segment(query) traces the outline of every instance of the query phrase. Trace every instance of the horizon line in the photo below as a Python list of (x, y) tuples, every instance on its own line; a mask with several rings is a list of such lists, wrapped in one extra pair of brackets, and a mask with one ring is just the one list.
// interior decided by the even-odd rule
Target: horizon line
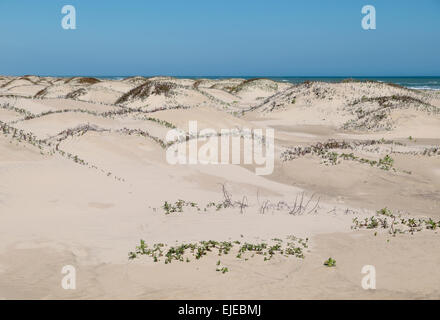
[(366, 78), (434, 78), (440, 77), (440, 75), (281, 75), (214, 75), (177, 75), (161, 74), (143, 75), (139, 74), (123, 75), (95, 75), (91, 74), (85, 75), (52, 75), (48, 74), (44, 75), (32, 74), (1, 74), (1, 76), (16, 76), (14, 77), (23, 76), (52, 77), (62, 77), (60, 78), (69, 77), (129, 77), (173, 77), (186, 78), (184, 77), (193, 78), (208, 78), (212, 77), (233, 78), (301, 78)]

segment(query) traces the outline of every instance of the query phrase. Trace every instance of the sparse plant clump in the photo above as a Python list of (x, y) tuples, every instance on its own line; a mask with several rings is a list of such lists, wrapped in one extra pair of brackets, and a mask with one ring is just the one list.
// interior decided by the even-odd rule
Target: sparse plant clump
[(357, 217), (353, 219), (353, 224), (351, 228), (354, 230), (367, 229), (388, 229), (389, 234), (395, 235), (400, 234), (419, 232), (425, 229), (432, 230), (437, 230), (440, 226), (440, 220), (437, 222), (431, 218), (427, 219), (423, 218), (410, 218), (406, 219), (396, 215), (387, 207), (377, 211), (376, 216), (367, 217), (360, 221)]
[[(357, 117), (343, 124), (343, 129), (375, 130), (391, 130), (393, 126), (393, 122), (389, 116), (391, 111), (395, 109), (407, 109), (411, 107), (423, 111), (436, 114), (440, 113), (440, 108), (430, 104), (418, 98), (406, 95), (390, 95), (392, 96), (370, 97), (363, 96), (361, 99), (357, 99), (348, 105), (353, 108), (352, 113)], [(367, 104), (360, 107), (355, 107), (359, 104)]]
[(365, 97), (365, 96), (360, 99), (354, 101), (351, 105), (355, 105), (360, 103), (369, 102), (377, 102), (380, 106), (387, 107), (392, 107), (393, 102), (408, 103), (412, 103), (426, 106), (430, 106), (429, 104), (417, 98), (405, 95), (392, 95), (392, 96), (370, 97)]
[(389, 170), (393, 168), (394, 160), (389, 154), (378, 160), (372, 160), (356, 156), (355, 156), (353, 152), (349, 153), (340, 153), (333, 151), (334, 149), (345, 150), (354, 150), (359, 147), (387, 144), (403, 145), (401, 143), (385, 140), (379, 140), (357, 141), (350, 142), (330, 140), (328, 142), (320, 143), (306, 147), (299, 146), (287, 149), (281, 153), (281, 159), (284, 161), (290, 161), (304, 156), (308, 154), (318, 156), (322, 159), (324, 164), (337, 165), (343, 160), (356, 161), (362, 163), (367, 163), (374, 167), (377, 167), (383, 170)]
[(440, 155), (440, 146), (436, 146), (436, 147), (425, 148), (421, 154), (425, 156), (433, 156)]
[(124, 94), (114, 104), (120, 104), (126, 102), (130, 100), (138, 99), (142, 99), (142, 100), (147, 98), (151, 95), (161, 95), (170, 96), (173, 88), (177, 88), (175, 84), (171, 82), (163, 82), (148, 80), (148, 81)]
[(67, 79), (63, 82), (66, 84), (70, 83), (73, 81), (80, 84), (94, 84), (102, 81), (99, 81), (101, 80), (95, 78), (89, 77), (72, 77)]
[(39, 139), (34, 135), (32, 133), (23, 131), (9, 125), (4, 122), (0, 121), (0, 131), (3, 135), (12, 139), (20, 143), (20, 142), (24, 142), (31, 145), (36, 147), (43, 151), (44, 148), (48, 146), (43, 140)]
[(80, 89), (75, 90), (71, 92), (66, 95), (66, 99), (76, 99), (81, 96), (86, 94), (87, 92), (84, 88), (80, 88)]
[(21, 121), (25, 121), (43, 117), (54, 114), (66, 113), (70, 112), (75, 113), (83, 113), (90, 114), (95, 116), (99, 116), (104, 115), (93, 111), (85, 109), (63, 109), (61, 110), (53, 110), (47, 111), (37, 114), (33, 114), (29, 113), (22, 119), (17, 120), (10, 122), (13, 123), (17, 123)]
[(247, 79), (243, 81), (238, 85), (227, 88), (231, 93), (237, 93), (242, 90), (245, 86), (255, 81), (260, 80), (260, 78), (250, 78), (252, 79)]
[[(317, 213), (320, 208), (319, 204), (321, 198), (314, 194), (307, 196), (304, 191), (296, 195), (295, 200), (291, 203), (285, 201), (271, 202), (269, 199), (261, 203), (257, 193), (257, 198), (260, 214), (264, 214), (270, 210), (275, 211), (283, 211), (293, 216), (315, 213)], [(223, 196), (223, 201), (216, 202), (210, 201), (203, 208), (194, 202), (179, 200), (174, 203), (165, 201), (162, 207), (165, 214), (176, 213), (180, 213), (184, 211), (184, 208), (194, 208), (198, 211), (206, 212), (210, 209), (215, 209), (216, 212), (228, 208), (238, 208), (241, 214), (243, 214), (246, 208), (250, 207), (246, 196), (243, 196), (241, 201), (234, 201), (231, 194), (226, 189), (225, 185), (222, 186)]]
[(16, 81), (17, 80), (25, 80), (31, 82), (32, 84), (36, 84), (33, 81), (28, 78), (24, 77), (19, 77), (21, 78), (14, 78), (9, 81), (5, 82), (4, 84), (0, 86), (0, 88), (4, 88), (8, 86), (12, 83)]
[[(39, 149), (42, 155), (49, 155), (51, 156), (57, 153), (66, 158), (73, 161), (78, 164), (89, 167), (89, 168), (98, 169), (96, 166), (90, 164), (76, 155), (69, 153), (64, 151), (59, 148), (59, 143), (53, 146), (53, 142), (49, 141), (50, 139), (43, 140), (39, 139), (31, 133), (27, 133), (22, 130), (19, 130), (1, 121), (0, 122), (0, 133), (18, 142), (18, 143), (23, 142), (31, 145)], [(66, 137), (70, 135), (77, 134), (83, 134), (89, 130), (93, 130), (93, 128), (89, 126), (81, 126), (74, 130), (69, 130), (73, 133), (65, 133)], [(114, 176), (115, 180), (124, 181), (124, 179), (116, 176)], [(100, 170), (108, 176), (112, 176), (112, 173)]]
[(273, 91), (279, 90), (278, 89), (278, 84), (275, 82), (268, 79), (262, 78), (250, 78), (252, 79), (247, 79), (243, 81), (239, 84), (235, 86), (227, 87), (225, 89), (230, 92), (228, 93), (235, 94), (236, 94), (250, 86), (255, 85), (259, 87), (264, 90)]
[(310, 197), (306, 196), (304, 192), (296, 195), (294, 203), (289, 203), (285, 201), (280, 201), (273, 203), (268, 200), (263, 202), (260, 206), (260, 213), (263, 214), (269, 210), (286, 211), (291, 215), (295, 215), (293, 216), (315, 213), (319, 210), (320, 197), (314, 197), (317, 195), (313, 194)]
[(33, 114), (25, 109), (16, 107), (11, 105), (8, 103), (3, 103), (5, 104), (0, 104), (0, 108), (7, 110), (13, 111), (17, 113), (21, 114), (27, 117), (31, 117)]
[(47, 88), (45, 88), (37, 92), (34, 96), (34, 98), (39, 99), (39, 98), (43, 98), (46, 94), (47, 92)]
[(154, 141), (160, 145), (163, 149), (166, 149), (172, 143), (166, 143), (161, 139), (157, 137), (152, 135), (148, 132), (144, 130), (139, 129), (135, 129), (123, 128), (124, 129), (116, 130), (116, 132), (117, 132), (128, 135), (136, 135), (146, 137)]
[(89, 77), (82, 77), (78, 79), (77, 82), (81, 84), (93, 84), (101, 82), (100, 80), (95, 78)]
[(183, 200), (178, 200), (173, 204), (166, 201), (165, 202), (162, 207), (162, 208), (165, 212), (165, 214), (168, 214), (178, 212), (183, 212), (183, 208), (185, 207), (189, 207), (196, 208), (199, 212), (200, 210), (200, 209), (196, 203), (192, 202), (187, 202)]
[(336, 260), (330, 257), (324, 262), (324, 264), (325, 266), (330, 267), (336, 267)]
[(308, 154), (315, 155), (323, 155), (330, 151), (328, 150), (341, 149), (345, 149), (354, 150), (358, 147), (370, 146), (384, 144), (392, 144), (403, 145), (400, 143), (389, 140), (376, 140), (354, 141), (349, 142), (345, 141), (339, 141), (331, 139), (326, 142), (319, 142), (313, 145), (307, 147), (299, 146), (286, 149), (281, 155), (281, 159), (285, 161), (296, 159), (300, 157)]
[[(190, 106), (180, 105), (175, 105), (177, 106), (173, 106), (161, 107), (146, 111), (142, 110), (141, 108), (137, 109), (139, 111), (145, 113), (153, 113), (168, 110), (184, 110), (192, 108)], [(127, 110), (135, 110), (130, 108), (130, 109)]]
[(384, 170), (390, 170), (392, 168), (394, 161), (389, 155), (387, 155), (383, 158), (379, 159), (378, 163), (378, 167)]
[(110, 132), (110, 130), (108, 129), (101, 128), (97, 126), (88, 124), (84, 124), (86, 125), (80, 125), (74, 128), (64, 130), (55, 136), (49, 138), (44, 140), (46, 142), (50, 141), (54, 141), (57, 142), (56, 147), (57, 151), (58, 150), (59, 144), (63, 141), (70, 137), (74, 137), (75, 136), (79, 137), (84, 135), (88, 132), (90, 131), (97, 132)]
[(227, 272), (229, 272), (229, 271), (228, 267), (220, 267), (222, 268), (217, 268), (216, 271), (218, 271), (222, 273), (223, 274)]
[[(217, 241), (213, 240), (190, 243), (186, 243), (175, 246), (169, 246), (162, 243), (158, 243), (149, 247), (144, 240), (140, 240), (140, 244), (136, 247), (135, 251), (129, 252), (128, 257), (130, 261), (144, 255), (152, 258), (154, 262), (164, 261), (165, 265), (174, 262), (172, 261), (187, 262), (201, 259), (209, 254), (220, 256), (230, 254), (240, 260), (245, 261), (260, 255), (264, 261), (269, 261), (276, 255), (287, 257), (292, 256), (302, 259), (304, 258), (304, 249), (308, 248), (308, 239), (303, 239), (292, 236), (288, 236), (285, 243), (280, 239), (273, 239), (272, 243), (262, 242), (254, 244), (246, 242), (242, 244), (239, 240), (233, 241)], [(220, 259), (216, 263), (216, 271), (223, 273), (229, 272), (229, 268), (222, 266)]]
[(400, 89), (413, 92), (417, 92), (417, 90), (411, 89), (395, 83), (389, 82), (383, 82), (375, 80), (367, 79), (360, 79), (352, 78), (349, 78), (341, 80), (341, 83), (365, 83), (376, 84), (385, 86), (389, 86)]
[[(236, 208), (236, 207), (240, 208), (240, 212), (243, 213), (244, 209), (248, 207), (247, 199), (245, 195), (241, 201), (233, 201), (230, 193), (226, 189), (225, 185), (222, 186), (224, 200), (220, 202), (209, 202), (203, 209), (204, 212), (211, 208), (215, 208), (217, 212), (222, 209), (229, 208)], [(173, 204), (167, 201), (166, 200), (162, 207), (166, 215), (167, 214), (178, 212), (183, 212), (183, 207), (189, 207), (197, 209), (197, 211), (201, 211), (201, 209), (197, 203), (182, 200), (178, 200)]]
[[(11, 110), (26, 116), (22, 119), (11, 122), (14, 123), (21, 121), (31, 120), (53, 114), (68, 113), (70, 112), (75, 113), (84, 113), (99, 117), (108, 118), (113, 118), (113, 117), (136, 113), (148, 114), (160, 111), (174, 109), (185, 109), (189, 107), (179, 106), (169, 108), (160, 108), (153, 110), (149, 111), (145, 111), (140, 108), (132, 109), (124, 108), (119, 110), (113, 111), (108, 111), (100, 113), (92, 110), (82, 109), (79, 108), (73, 109), (49, 110), (38, 114), (33, 114), (24, 109), (14, 107), (7, 104), (3, 104), (5, 105), (0, 105), (0, 108)], [(139, 119), (155, 122), (165, 127), (175, 129), (176, 127), (171, 123), (165, 120), (160, 119), (147, 116), (144, 116)]]
[(177, 127), (171, 123), (165, 120), (157, 119), (158, 118), (146, 117), (141, 118), (144, 120), (152, 121), (157, 123), (165, 127), (173, 129), (177, 129)]
[(194, 81), (193, 86), (193, 88), (197, 90), (199, 88), (200, 84), (204, 83), (203, 82), (203, 80), (201, 79), (197, 79), (199, 80)]
[(307, 88), (311, 88), (315, 82), (316, 81), (306, 80), (301, 84)]

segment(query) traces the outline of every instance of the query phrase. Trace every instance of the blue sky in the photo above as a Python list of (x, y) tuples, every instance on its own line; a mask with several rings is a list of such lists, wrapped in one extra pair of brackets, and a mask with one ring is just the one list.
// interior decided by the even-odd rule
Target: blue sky
[[(440, 76), (440, 0), (337, 0), (300, 0), (169, 0), (165, 1), (133, 0), (125, 1), (105, 0), (0, 0), (0, 74), (18, 75), (27, 74), (52, 75), (111, 75), (238, 76), (242, 75), (263, 76)], [(368, 4), (374, 5), (377, 12), (377, 29), (366, 31), (361, 28), (361, 8)], [(61, 28), (61, 8), (68, 4), (74, 5), (77, 12), (77, 30), (65, 30)]]

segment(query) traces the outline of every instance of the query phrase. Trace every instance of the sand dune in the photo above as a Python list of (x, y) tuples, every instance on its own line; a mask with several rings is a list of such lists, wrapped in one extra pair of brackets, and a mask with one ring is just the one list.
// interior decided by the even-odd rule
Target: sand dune
[[(348, 81), (337, 83), (307, 82), (296, 85), (263, 79), (178, 79), (170, 77), (134, 77), (121, 80), (25, 76), (0, 78), (0, 298), (74, 298), (214, 298), (317, 299), (440, 298), (438, 269), (440, 217), (440, 96), (438, 92), (411, 90), (387, 83)], [(189, 165), (169, 164), (166, 159), (167, 133), (172, 129), (181, 129), (190, 141), (189, 121), (197, 121), (198, 129), (252, 129), (275, 129), (275, 166), (272, 174), (261, 176), (255, 174), (255, 164)], [(129, 252), (135, 251), (142, 238), (148, 245), (163, 244), (163, 248), (212, 240), (219, 242), (198, 260), (188, 249), (182, 257), (175, 254), (172, 263), (164, 264), (164, 255), (156, 263), (150, 255), (137, 252), (136, 258), (128, 260)], [(78, 278), (77, 290), (61, 289), (61, 268), (66, 265), (76, 266)], [(363, 265), (374, 265), (377, 270), (377, 290), (364, 290), (361, 285)], [(218, 246), (230, 246), (231, 254), (217, 255)], [(329, 256), (337, 260), (336, 268), (322, 265)]]

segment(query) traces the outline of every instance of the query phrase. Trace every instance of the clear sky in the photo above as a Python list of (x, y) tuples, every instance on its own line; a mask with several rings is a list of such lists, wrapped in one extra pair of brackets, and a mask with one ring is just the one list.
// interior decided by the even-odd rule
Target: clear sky
[[(258, 0), (168, 0), (164, 1), (136, 0), (117, 1), (113, 0), (0, 0), (0, 74), (19, 75), (27, 74), (50, 75), (106, 75), (245, 76), (389, 76), (440, 75), (440, 0)], [(377, 29), (366, 31), (361, 28), (361, 8), (368, 3), (376, 7)], [(61, 8), (68, 4), (75, 5), (77, 17), (77, 30), (64, 30), (61, 26)]]

